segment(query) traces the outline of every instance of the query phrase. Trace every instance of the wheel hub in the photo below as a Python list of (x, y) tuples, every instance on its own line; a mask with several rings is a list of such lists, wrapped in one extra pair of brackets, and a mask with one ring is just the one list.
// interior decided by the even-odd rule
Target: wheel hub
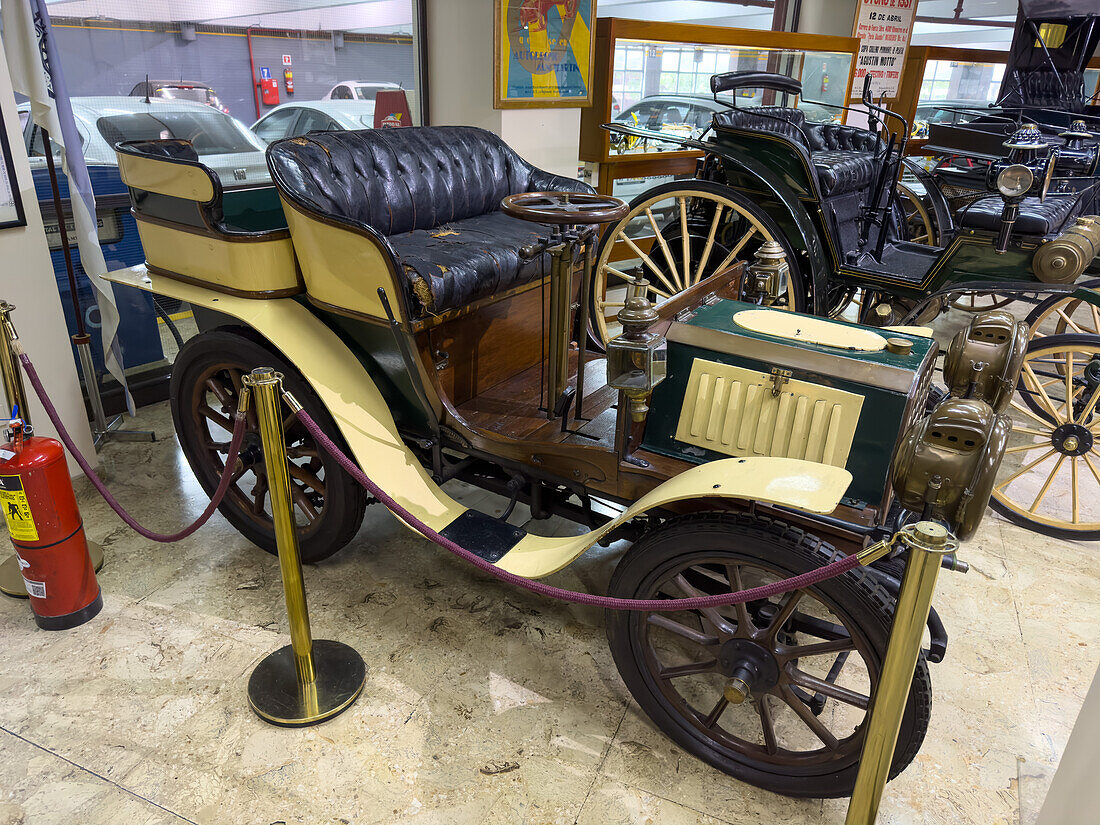
[(1051, 439), (1052, 446), (1064, 455), (1079, 456), (1086, 454), (1091, 450), (1094, 442), (1094, 437), (1087, 427), (1072, 422), (1060, 425), (1053, 431)]
[(719, 650), (718, 659), (719, 672), (730, 678), (724, 692), (726, 697), (731, 703), (739, 704), (751, 695), (769, 690), (777, 684), (779, 677), (779, 666), (773, 653), (757, 642), (742, 638), (735, 638), (725, 642)]

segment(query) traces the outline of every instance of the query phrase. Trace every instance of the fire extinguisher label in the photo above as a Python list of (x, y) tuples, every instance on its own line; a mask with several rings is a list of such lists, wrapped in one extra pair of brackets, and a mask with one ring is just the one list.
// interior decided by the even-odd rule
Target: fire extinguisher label
[(46, 586), (44, 582), (33, 581), (24, 578), (25, 589), (30, 596), (35, 598), (44, 599), (46, 598)]
[(38, 541), (38, 534), (20, 476), (9, 476), (0, 475), (0, 505), (3, 509), (11, 538), (20, 541)]

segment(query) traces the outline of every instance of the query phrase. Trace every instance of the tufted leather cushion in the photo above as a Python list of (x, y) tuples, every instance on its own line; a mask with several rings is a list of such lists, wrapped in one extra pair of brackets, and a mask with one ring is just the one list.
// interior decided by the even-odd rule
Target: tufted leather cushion
[(870, 187), (874, 182), (880, 165), (874, 155), (870, 153), (838, 150), (822, 150), (811, 152), (811, 160), (816, 170), (822, 193), (825, 197), (844, 194)]
[(812, 153), (822, 150), (837, 150), (857, 152), (874, 152), (877, 147), (878, 141), (875, 134), (868, 130), (842, 124), (830, 123), (808, 123), (804, 129), (810, 142), (809, 148)]
[(713, 125), (716, 130), (737, 129), (768, 132), (780, 135), (805, 146), (806, 140), (802, 130), (805, 125), (805, 115), (801, 110), (793, 108), (774, 106), (731, 109), (716, 113), (713, 118)]
[[(595, 191), (581, 181), (544, 172), (527, 163), (496, 135), (480, 128), (458, 126), (322, 132), (275, 142), (267, 149), (268, 163), (277, 186), (291, 200), (326, 217), (370, 227), (389, 238), (412, 294), (425, 312), (440, 313), (537, 277), (539, 266), (521, 264), (514, 246), (531, 243), (539, 234), (548, 235), (549, 227), (492, 214), (506, 195), (529, 191)], [(444, 227), (456, 236), (430, 232)]]
[[(1080, 210), (1079, 198), (1073, 197), (1051, 197), (1041, 204), (1037, 197), (1028, 197), (1021, 202), (1019, 216), (1013, 227), (1014, 232), (1043, 236), (1060, 232), (1068, 220), (1076, 216)], [(958, 222), (961, 227), (997, 232), (1000, 228), (1004, 202), (998, 195), (979, 199), (958, 213)]]

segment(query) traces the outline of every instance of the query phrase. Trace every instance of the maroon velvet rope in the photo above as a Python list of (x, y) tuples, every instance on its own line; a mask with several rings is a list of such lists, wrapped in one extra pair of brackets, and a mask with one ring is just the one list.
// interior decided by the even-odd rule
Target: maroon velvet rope
[(617, 610), (664, 612), (707, 609), (765, 599), (790, 591), (803, 589), (848, 572), (861, 564), (854, 553), (813, 571), (766, 585), (731, 593), (679, 599), (626, 599), (601, 596), (558, 588), (504, 570), (448, 539), (417, 518), (379, 487), (324, 434), (314, 420), (303, 409), (297, 413), (298, 419), (322, 447), (373, 496), (407, 524), (440, 546), (500, 580), (540, 595), (567, 602)]
[(245, 432), (246, 416), (238, 412), (235, 419), (233, 433), (219, 485), (206, 508), (196, 521), (181, 531), (171, 534), (161, 534), (148, 530), (137, 522), (118, 502), (95, 473), (91, 466), (77, 449), (71, 437), (65, 428), (56, 409), (47, 395), (32, 363), (26, 353), (20, 353), (19, 358), (30, 382), (63, 443), (85, 474), (107, 503), (120, 517), (124, 522), (145, 538), (164, 543), (176, 542), (191, 535), (207, 522), (222, 501), (231, 484), (233, 472)]

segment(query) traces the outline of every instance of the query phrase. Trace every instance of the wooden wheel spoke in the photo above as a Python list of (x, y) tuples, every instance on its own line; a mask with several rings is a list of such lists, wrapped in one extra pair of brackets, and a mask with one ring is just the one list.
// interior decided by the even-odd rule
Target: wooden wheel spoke
[(1020, 426), (1013, 422), (1012, 432), (1026, 434), (1040, 437), (1050, 439), (1052, 435), (1053, 430), (1049, 429), (1044, 431), (1035, 430)]
[(719, 698), (717, 702), (708, 715), (702, 718), (702, 723), (707, 729), (711, 729), (717, 724), (725, 710), (730, 704), (723, 693)]
[[(697, 611), (719, 632), (733, 636), (736, 632), (736, 627), (729, 622), (725, 617), (721, 615), (717, 608), (704, 608)], [(672, 580), (680, 590), (689, 598), (694, 598), (708, 595), (692, 586), (687, 580), (685, 576), (681, 573)]]
[(217, 398), (220, 403), (224, 406), (231, 406), (232, 396), (226, 389), (222, 382), (211, 376), (205, 381), (205, 385)]
[(1074, 418), (1075, 423), (1084, 425), (1096, 408), (1098, 400), (1100, 400), (1100, 384), (1094, 390), (1087, 403), (1080, 414)]
[(669, 270), (670, 275), (677, 285), (674, 288), (667, 280), (666, 282), (675, 293), (683, 290), (684, 285), (679, 282), (679, 275), (671, 251), (665, 238), (657, 226), (656, 219), (651, 209), (646, 206), (645, 213), (651, 226), (658, 242), (664, 254)]
[(252, 493), (253, 505), (252, 509), (255, 515), (265, 515), (264, 504), (266, 499), (268, 488), (268, 482), (266, 473), (261, 472), (256, 474), (256, 482)]
[(1050, 427), (1050, 421), (1041, 417), (1039, 415), (1013, 399), (1010, 402), (1010, 406), (1014, 409), (1025, 414), (1041, 425)]
[(718, 204), (715, 211), (698, 267), (691, 282), (692, 285), (699, 283), (702, 279), (706, 264), (708, 261), (713, 247), (717, 229), (719, 225), (721, 216), (725, 207), (724, 204)]
[(621, 238), (642, 261), (644, 265), (650, 269), (673, 293), (678, 291), (662, 271), (644, 251), (631, 239), (625, 235), (625, 229)]
[(1056, 453), (1055, 449), (1051, 448), (1048, 452), (1019, 469), (1013, 475), (996, 485), (995, 489), (1000, 490), (1004, 490), (1010, 484), (1018, 478), (1023, 475), (1048, 458)]
[(290, 462), (288, 465), (288, 470), (291, 477), (297, 480), (307, 487), (322, 495), (326, 494), (326, 487), (324, 482), (314, 474), (303, 467)]
[(1086, 465), (1090, 470), (1098, 485), (1100, 485), (1100, 471), (1093, 463), (1088, 454), (1081, 455)]
[(1061, 453), (1055, 463), (1054, 467), (1040, 490), (1031, 506), (1027, 510), (1033, 514), (1043, 501), (1064, 461), (1067, 455)]
[(678, 198), (680, 217), (682, 254), (683, 258), (682, 263), (683, 270), (682, 275), (684, 289), (691, 285), (690, 270), (691, 257), (690, 246), (690, 236), (688, 230), (687, 212), (686, 199), (682, 196)]
[(1044, 447), (1049, 447), (1051, 442), (1050, 442), (1049, 438), (1044, 442), (1038, 442), (1006, 448), (1005, 452), (1008, 453), (1022, 452)]
[(736, 259), (741, 250), (758, 231), (757, 227), (754, 224), (738, 241), (716, 269), (715, 272), (721, 272), (733, 263)]
[(754, 704), (760, 719), (761, 726), (766, 749), (769, 754), (773, 755), (778, 752), (778, 743), (775, 731), (771, 709), (767, 702), (768, 695), (764, 694), (755, 699)]
[(719, 641), (717, 635), (707, 634), (676, 621), (663, 613), (652, 613), (647, 618), (648, 623), (664, 629), (683, 638), (705, 647), (716, 645)]
[(1080, 513), (1078, 489), (1078, 471), (1077, 456), (1071, 456), (1071, 517), (1074, 524), (1079, 523), (1080, 519)]
[(230, 419), (220, 412), (213, 409), (206, 403), (204, 402), (199, 405), (198, 410), (205, 418), (214, 423), (222, 429), (232, 433), (234, 428)]
[(867, 710), (869, 706), (869, 697), (829, 681), (824, 680), (803, 671), (792, 665), (788, 665), (786, 671), (788, 678), (795, 684), (847, 704)]
[[(737, 629), (743, 633), (751, 633), (753, 626), (748, 610), (748, 606), (744, 601), (734, 606), (737, 623)], [(736, 565), (726, 565), (727, 579), (733, 592), (738, 592), (745, 589), (743, 583), (740, 566)]]
[(786, 684), (779, 688), (782, 699), (795, 713), (818, 739), (831, 750), (837, 750), (839, 746), (839, 741), (801, 699), (796, 696)]
[(849, 636), (839, 639), (816, 643), (786, 647), (782, 649), (782, 655), (791, 658), (806, 658), (814, 656), (845, 652), (855, 650), (854, 642)]
[(1042, 385), (1034, 371), (1030, 363), (1024, 362), (1024, 371), (1030, 377), (1039, 396), (1046, 406), (1047, 410), (1054, 419), (1056, 423), (1060, 424), (1064, 421), (1059, 415), (1053, 402)]
[(318, 512), (302, 487), (291, 482), (291, 494), (294, 505), (303, 513), (311, 525), (319, 516)]
[(682, 665), (665, 668), (660, 670), (658, 674), (661, 678), (669, 680), (680, 677), (713, 672), (717, 664), (717, 660), (712, 659), (707, 661), (689, 663)]
[(770, 639), (774, 639), (787, 621), (791, 618), (797, 605), (805, 594), (804, 590), (795, 590), (786, 594), (777, 611), (771, 620), (767, 628), (767, 634)]

